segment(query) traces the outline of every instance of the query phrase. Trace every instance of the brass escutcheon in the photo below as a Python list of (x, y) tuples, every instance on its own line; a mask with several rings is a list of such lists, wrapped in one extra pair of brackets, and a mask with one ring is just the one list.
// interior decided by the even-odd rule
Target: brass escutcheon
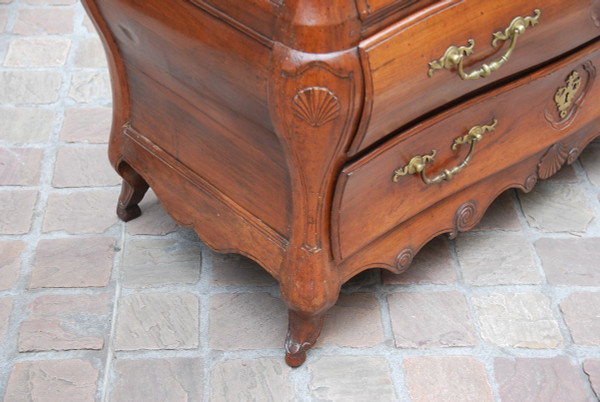
[(566, 85), (559, 88), (555, 94), (554, 99), (557, 106), (558, 112), (561, 119), (564, 119), (567, 115), (570, 107), (575, 98), (575, 96), (579, 90), (581, 86), (581, 77), (577, 71), (572, 71), (566, 81)]

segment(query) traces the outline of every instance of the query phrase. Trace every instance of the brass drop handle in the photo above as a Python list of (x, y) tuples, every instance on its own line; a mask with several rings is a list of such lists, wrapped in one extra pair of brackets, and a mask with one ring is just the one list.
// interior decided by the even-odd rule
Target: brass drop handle
[(498, 121), (494, 118), (491, 125), (476, 126), (472, 127), (466, 135), (456, 138), (451, 147), (452, 151), (457, 151), (458, 147), (464, 144), (470, 144), (470, 151), (466, 158), (458, 165), (451, 169), (447, 169), (438, 175), (432, 178), (427, 177), (425, 171), (426, 165), (435, 161), (437, 150), (433, 149), (430, 155), (418, 155), (412, 158), (407, 165), (394, 171), (392, 181), (397, 183), (401, 176), (416, 174), (421, 172), (421, 177), (424, 183), (429, 184), (436, 184), (446, 180), (450, 180), (467, 166), (471, 159), (474, 153), (476, 143), (482, 139), (485, 132), (493, 132), (497, 125)]
[(490, 76), (492, 72), (496, 71), (506, 63), (514, 51), (519, 35), (523, 34), (528, 26), (532, 27), (537, 24), (541, 13), (540, 9), (534, 9), (534, 16), (522, 17), (516, 17), (504, 31), (499, 31), (493, 34), (492, 47), (496, 48), (499, 41), (511, 40), (510, 46), (504, 55), (500, 59), (488, 64), (484, 64), (477, 70), (467, 73), (463, 70), (463, 62), (465, 57), (473, 54), (475, 42), (474, 39), (468, 39), (468, 46), (450, 46), (439, 60), (430, 61), (429, 65), (428, 76), (431, 78), (436, 70), (456, 68), (461, 79), (476, 79)]

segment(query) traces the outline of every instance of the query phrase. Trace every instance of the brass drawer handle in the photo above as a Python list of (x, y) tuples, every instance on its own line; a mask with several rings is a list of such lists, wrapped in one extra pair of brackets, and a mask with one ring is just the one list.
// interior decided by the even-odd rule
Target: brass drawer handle
[(437, 152), (435, 149), (428, 155), (418, 155), (412, 158), (408, 164), (394, 171), (393, 182), (397, 182), (401, 176), (409, 175), (421, 172), (421, 176), (424, 183), (429, 184), (441, 183), (443, 181), (450, 180), (457, 174), (466, 167), (474, 154), (475, 144), (481, 140), (484, 132), (493, 132), (497, 125), (498, 121), (494, 118), (491, 125), (476, 126), (472, 127), (466, 135), (456, 138), (451, 148), (455, 152), (462, 144), (471, 144), (470, 151), (466, 158), (457, 166), (451, 169), (447, 169), (438, 175), (432, 178), (428, 178), (425, 172), (425, 168), (427, 164), (434, 162)]
[(430, 61), (428, 75), (431, 78), (436, 70), (457, 68), (458, 73), (461, 79), (475, 79), (487, 77), (493, 72), (497, 70), (508, 61), (516, 45), (518, 37), (525, 32), (526, 28), (537, 24), (541, 13), (540, 9), (534, 9), (534, 16), (522, 17), (516, 17), (504, 31), (499, 31), (493, 34), (492, 47), (496, 48), (499, 41), (511, 40), (510, 46), (504, 55), (500, 59), (489, 64), (484, 64), (477, 70), (467, 73), (463, 69), (463, 63), (464, 57), (469, 56), (474, 53), (474, 39), (468, 39), (468, 46), (450, 46), (439, 60)]

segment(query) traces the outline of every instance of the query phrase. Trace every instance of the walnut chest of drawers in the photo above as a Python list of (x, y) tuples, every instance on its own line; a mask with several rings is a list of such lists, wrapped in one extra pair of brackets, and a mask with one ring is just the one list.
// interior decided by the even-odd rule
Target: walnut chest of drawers
[(468, 230), (477, 223), (490, 203), (504, 190), (515, 187), (526, 191), (574, 160), (600, 130), (600, 83), (596, 83), (596, 66), (600, 64), (600, 0), (252, 0), (82, 0), (103, 38), (109, 60), (114, 98), (114, 117), (109, 152), (111, 163), (124, 180), (117, 210), (124, 221), (140, 215), (138, 204), (150, 185), (169, 213), (182, 225), (193, 227), (204, 242), (216, 251), (240, 253), (256, 261), (279, 281), (283, 300), (289, 309), (289, 330), (285, 344), (287, 364), (299, 366), (319, 335), (326, 311), (336, 302), (341, 284), (360, 271), (376, 267), (402, 273), (423, 245), (437, 235)]

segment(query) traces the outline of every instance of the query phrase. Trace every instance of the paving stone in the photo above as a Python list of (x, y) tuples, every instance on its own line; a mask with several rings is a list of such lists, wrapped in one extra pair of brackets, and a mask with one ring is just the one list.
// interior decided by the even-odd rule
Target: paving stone
[(530, 226), (535, 229), (545, 232), (585, 232), (590, 222), (595, 216), (590, 204), (590, 201), (582, 187), (568, 184), (555, 185), (542, 182), (535, 187), (529, 194), (519, 193), (519, 197), (524, 214)]
[(88, 33), (93, 34), (97, 34), (97, 32), (91, 20), (86, 13), (82, 22), (82, 26), (87, 29)]
[(197, 242), (187, 242), (170, 239), (152, 239), (136, 239), (130, 240), (126, 247), (126, 251), (123, 263), (124, 279), (124, 286), (132, 288), (138, 288), (176, 284), (193, 284), (199, 282), (201, 267), (201, 244)]
[(17, 363), (10, 376), (4, 401), (34, 401), (39, 402), (74, 401), (94, 401), (97, 389), (99, 377), (99, 370), (93, 367), (90, 362), (78, 359), (72, 360), (59, 360), (37, 361)]
[(600, 359), (589, 359), (584, 362), (583, 367), (585, 372), (588, 376), (592, 387), (595, 393), (597, 398), (600, 399)]
[(0, 298), (0, 344), (2, 344), (4, 335), (8, 327), (10, 315), (12, 311), (13, 305), (13, 299), (9, 298)]
[(124, 297), (120, 302), (116, 332), (116, 339), (115, 343), (117, 350), (166, 349), (196, 349), (199, 345), (199, 302), (197, 296), (189, 293), (153, 293), (149, 294), (135, 294)]
[(3, 33), (5, 29), (8, 20), (9, 10), (7, 9), (0, 9), (0, 33)]
[(59, 72), (55, 71), (0, 71), (0, 103), (12, 103), (19, 104), (23, 103), (46, 104), (54, 103), (58, 100), (59, 90), (62, 84), (62, 78)]
[(544, 295), (536, 293), (508, 294), (495, 293), (488, 296), (472, 297), (472, 303), (475, 309), (481, 332), (481, 336), (487, 343), (495, 346), (538, 349), (563, 347), (563, 341), (555, 318), (550, 307), (549, 299)]
[(38, 243), (33, 270), (30, 283), (30, 288), (67, 287), (102, 287), (108, 285), (112, 269), (115, 250), (115, 238), (66, 238), (64, 239), (56, 239), (42, 240)]
[(91, 68), (106, 68), (107, 66), (106, 56), (101, 41), (96, 37), (84, 39), (80, 42), (75, 53), (74, 64), (76, 67)]
[(93, 108), (81, 107), (79, 108), (67, 108), (65, 112), (65, 119), (60, 134), (60, 141), (70, 142), (108, 143), (112, 119), (112, 109), (103, 107), (101, 108)]
[(121, 179), (109, 163), (107, 147), (103, 145), (99, 146), (88, 146), (66, 147), (59, 148), (56, 160), (52, 185), (59, 188), (72, 187), (94, 187), (113, 186), (121, 183)]
[(572, 166), (570, 165), (566, 165), (561, 168), (556, 174), (545, 180), (546, 182), (555, 183), (574, 183), (578, 182), (577, 176)]
[(102, 350), (104, 343), (104, 336), (110, 329), (111, 298), (110, 294), (97, 295), (75, 294), (73, 295), (51, 295), (41, 296), (34, 300), (28, 307), (29, 314), (22, 324), (19, 331), (18, 348), (20, 352), (87, 349), (96, 350)]
[(493, 230), (512, 231), (519, 231), (521, 228), (516, 212), (513, 205), (513, 191), (510, 190), (503, 193), (493, 202), (485, 213), (482, 219), (472, 230), (473, 231)]
[(569, 329), (574, 342), (577, 344), (595, 346), (600, 346), (600, 293), (584, 292), (578, 292), (572, 294), (559, 304), (566, 323)]
[(140, 401), (149, 402), (154, 401), (158, 402), (179, 401), (203, 401), (203, 361), (198, 358), (164, 358), (160, 359), (116, 360), (114, 364), (116, 373), (118, 378), (110, 395), (111, 401)]
[(572, 365), (567, 358), (558, 357), (549, 359), (537, 358), (518, 358), (514, 359), (504, 358), (496, 358), (494, 362), (495, 377), (499, 387), (500, 399), (507, 402), (512, 401), (516, 402), (525, 401), (592, 401), (591, 396), (587, 391), (588, 387), (584, 382), (581, 375), (581, 369)]
[(456, 251), (465, 282), (471, 285), (480, 286), (514, 284), (536, 284), (541, 283), (542, 279), (535, 262), (533, 249), (526, 238), (519, 234), (482, 234), (463, 233), (456, 238)]
[(241, 401), (287, 401), (292, 402), (297, 400), (292, 383), (288, 378), (291, 368), (285, 364), (284, 360), (279, 358), (272, 358), (230, 360), (218, 363), (213, 369), (211, 377), (211, 400), (216, 402)]
[(37, 108), (30, 108), (11, 107), (7, 108), (0, 108), (0, 139), (12, 143), (35, 143), (48, 141), (53, 129), (55, 117), (55, 112), (52, 110)]
[(450, 291), (452, 292), (395, 293), (388, 296), (388, 301), (396, 347), (402, 348), (430, 348), (464, 346), (473, 346), (478, 344), (477, 337), (464, 296), (460, 292)]
[(73, 33), (73, 24), (74, 10), (70, 9), (26, 8), (18, 11), (17, 18), (12, 31), (16, 34), (27, 35), (57, 34), (57, 35)]
[(19, 241), (0, 241), (0, 291), (11, 289), (17, 281), (21, 267), (22, 262), (20, 255), (26, 243)]
[(480, 362), (471, 357), (461, 356), (434, 356), (430, 357), (409, 357), (405, 359), (403, 365), (406, 375), (406, 385), (413, 402), (426, 401), (459, 401), (464, 402), (471, 401), (475, 402), (494, 401), (494, 397), (483, 366)]
[(25, 67), (29, 68), (36, 67), (58, 67), (64, 65), (70, 48), (71, 43), (70, 39), (59, 37), (27, 37), (25, 38), (19, 38), (15, 39), (10, 42), (4, 64), (5, 67)]
[(34, 186), (39, 183), (41, 162), (43, 154), (42, 149), (30, 148), (0, 148), (0, 185), (7, 186)]
[(150, 189), (144, 197), (142, 201), (139, 205), (142, 212), (141, 216), (127, 223), (127, 230), (130, 235), (165, 235), (175, 231), (180, 227), (169, 215), (160, 203), (153, 191)]
[(26, 3), (32, 5), (70, 5), (74, 4), (78, 1), (76, 0), (25, 0)]
[(69, 96), (77, 102), (80, 103), (86, 103), (103, 100), (110, 101), (111, 97), (110, 79), (108, 73), (109, 72), (85, 71), (75, 71), (73, 75), (69, 92)]
[(392, 381), (392, 375), (387, 361), (381, 357), (357, 356), (325, 356), (307, 364), (309, 372), (312, 376), (309, 386), (314, 398), (324, 401), (391, 401), (397, 399)]
[(210, 303), (210, 345), (213, 349), (226, 350), (281, 348), (286, 335), (287, 325), (287, 309), (282, 301), (265, 293), (247, 293), (227, 294), (212, 295)]
[(115, 211), (116, 205), (118, 198), (118, 191), (114, 190), (99, 190), (95, 191), (80, 191), (69, 194), (51, 193), (49, 197), (42, 229), (44, 233), (55, 231), (63, 230), (71, 234), (98, 233), (103, 233), (110, 227), (117, 223), (117, 217)]
[(384, 271), (382, 276), (383, 284), (387, 285), (408, 284), (413, 283), (420, 284), (424, 283), (443, 284), (448, 284), (456, 281), (457, 277), (456, 270), (452, 263), (452, 258), (447, 240), (442, 237), (437, 237), (423, 247), (423, 249), (416, 254), (412, 263), (405, 273), (398, 275), (392, 273), (388, 271)]
[(580, 157), (580, 160), (584, 168), (589, 179), (595, 187), (600, 187), (600, 146), (590, 146), (585, 149)]
[(0, 234), (24, 234), (29, 232), (31, 225), (35, 204), (37, 200), (38, 192), (34, 190), (8, 190), (4, 191), (0, 191), (0, 205), (2, 205), (2, 212), (0, 215)]
[(248, 258), (237, 254), (221, 254), (210, 251), (212, 263), (211, 282), (212, 286), (272, 286), (277, 285), (277, 281), (264, 269), (256, 263)]
[(584, 286), (600, 286), (600, 269), (598, 269), (598, 261), (600, 261), (600, 238), (582, 238), (556, 239), (544, 238), (536, 241), (535, 246), (542, 263), (548, 282), (555, 285)]
[(350, 294), (341, 294), (336, 304), (327, 312), (324, 327), (316, 345), (320, 346), (328, 344), (335, 344), (342, 347), (371, 347), (381, 343), (385, 340), (384, 336), (379, 303), (376, 299), (373, 294), (358, 292)]

